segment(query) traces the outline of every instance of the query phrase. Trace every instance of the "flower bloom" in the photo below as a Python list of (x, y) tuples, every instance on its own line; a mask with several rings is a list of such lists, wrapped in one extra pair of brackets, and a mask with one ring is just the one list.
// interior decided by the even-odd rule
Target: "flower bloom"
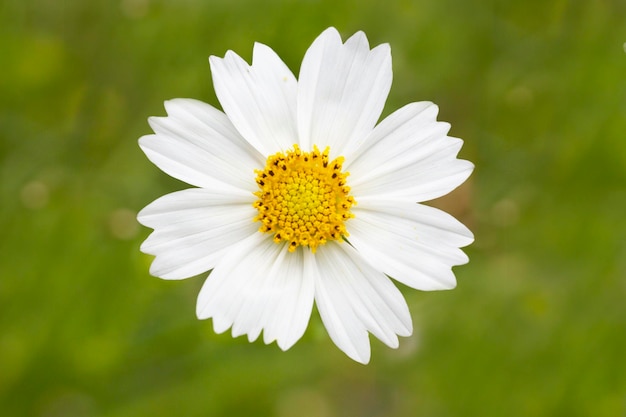
[(137, 220), (155, 230), (140, 247), (144, 253), (155, 255), (150, 274), (166, 279), (183, 279), (210, 271), (197, 299), (197, 317), (203, 319), (211, 318), (217, 334), (232, 328), (233, 337), (246, 334), (252, 342), (263, 332), (264, 343), (276, 342), (285, 351), (304, 335), (314, 303), (333, 342), (352, 359), (366, 364), (370, 358), (369, 332), (393, 349), (399, 345), (398, 337), (412, 334), (412, 321), (406, 301), (391, 279), (423, 291), (455, 288), (456, 280), (451, 267), (469, 262), (460, 248), (473, 242), (473, 234), (453, 217), (437, 209), (419, 203), (445, 195), (464, 182), (473, 170), (473, 163), (456, 158), (463, 141), (447, 136), (450, 125), (436, 120), (438, 107), (429, 102), (410, 103), (377, 124), (392, 83), (391, 53), (388, 43), (370, 49), (365, 33), (359, 31), (344, 43), (336, 29), (328, 28), (312, 43), (303, 60), (298, 80), (271, 48), (256, 42), (251, 66), (230, 50), (223, 58), (209, 57), (214, 86), (223, 111), (193, 99), (177, 99), (165, 102), (167, 117), (153, 117), (148, 120), (155, 133), (141, 138), (138, 143), (149, 159), (166, 173), (195, 187), (159, 197), (140, 212)]

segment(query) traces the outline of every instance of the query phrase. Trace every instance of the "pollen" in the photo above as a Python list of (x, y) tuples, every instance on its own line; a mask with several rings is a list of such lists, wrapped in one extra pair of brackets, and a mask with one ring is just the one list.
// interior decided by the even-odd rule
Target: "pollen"
[(328, 146), (322, 153), (315, 145), (312, 152), (303, 152), (296, 143), (292, 149), (269, 156), (264, 169), (255, 171), (259, 191), (253, 193), (259, 198), (253, 205), (259, 211), (254, 220), (261, 223), (259, 231), (273, 234), (274, 243), (288, 242), (290, 252), (295, 251), (298, 246), (308, 246), (314, 253), (319, 246), (331, 240), (342, 241), (342, 237), (348, 237), (345, 222), (354, 216), (349, 209), (357, 203), (349, 193), (350, 189), (346, 184), (347, 172), (342, 172), (343, 156), (329, 161), (329, 150)]

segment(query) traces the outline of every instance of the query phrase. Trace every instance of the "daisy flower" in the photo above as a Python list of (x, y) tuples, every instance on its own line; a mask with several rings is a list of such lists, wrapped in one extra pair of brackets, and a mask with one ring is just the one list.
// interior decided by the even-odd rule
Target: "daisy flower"
[(197, 318), (212, 319), (215, 332), (222, 333), (231, 327), (233, 338), (245, 334), (251, 342), (262, 334), (266, 345), (274, 341), (285, 351), (301, 338), (308, 324), (314, 303), (333, 342), (353, 360), (366, 364), (370, 358), (369, 332), (393, 349), (399, 345), (398, 337), (412, 334), (412, 321), (406, 301), (393, 280), (419, 290), (451, 289), (457, 284), (451, 267), (469, 262), (460, 248), (473, 242), (473, 234), (451, 215), (420, 203), (447, 194), (469, 178), (474, 164), (456, 158), (463, 140), (447, 136), (450, 125), (436, 120), (438, 106), (426, 101), (406, 105), (377, 124), (392, 84), (391, 50), (387, 43), (371, 49), (365, 34), (360, 31), (343, 43), (337, 29), (328, 28), (314, 41), (304, 56), (298, 80), (272, 49), (256, 42), (251, 65), (233, 52), (209, 59), (215, 90), (223, 111), (193, 99), (174, 99), (165, 103), (167, 116), (148, 119), (154, 133), (140, 138), (139, 145), (151, 161), (164, 172), (195, 187), (165, 195), (148, 205), (138, 215), (139, 222), (154, 230), (141, 246), (141, 251), (155, 256), (149, 272), (162, 279), (182, 279), (211, 271), (197, 298)]

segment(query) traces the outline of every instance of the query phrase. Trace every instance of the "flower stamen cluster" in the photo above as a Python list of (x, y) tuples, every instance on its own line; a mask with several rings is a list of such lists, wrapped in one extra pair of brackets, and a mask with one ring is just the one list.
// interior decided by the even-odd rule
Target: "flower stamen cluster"
[(303, 152), (296, 143), (291, 150), (268, 156), (265, 169), (254, 171), (257, 175), (256, 180), (260, 190), (254, 193), (259, 199), (253, 205), (260, 213), (253, 219), (262, 223), (260, 231), (274, 234), (274, 242), (279, 243), (283, 241), (289, 242), (289, 251), (294, 252), (298, 246), (308, 246), (314, 253), (318, 246), (325, 244), (329, 240), (339, 240), (348, 235), (344, 222), (354, 216), (349, 210), (356, 202), (349, 193), (350, 189), (346, 184), (347, 172), (342, 172), (343, 156), (329, 161), (329, 147), (322, 152), (315, 145), (312, 152)]

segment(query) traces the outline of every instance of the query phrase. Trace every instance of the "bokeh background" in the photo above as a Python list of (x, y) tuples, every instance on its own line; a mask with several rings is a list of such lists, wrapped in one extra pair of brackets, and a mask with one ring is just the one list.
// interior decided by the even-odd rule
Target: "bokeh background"
[[(49, 417), (222, 416), (582, 416), (626, 416), (626, 4), (620, 0), (489, 1), (443, 0), (388, 1), (326, 0), (284, 1), (202, 0), (3, 0), (0, 11), (0, 415)], [(454, 291), (427, 293), (404, 289), (413, 317), (416, 333), (393, 351), (372, 338), (373, 358), (367, 367), (351, 361), (330, 342), (316, 312), (303, 339), (285, 354), (275, 346), (213, 333), (211, 322), (195, 319), (195, 299), (204, 277), (168, 283), (148, 275), (149, 258), (137, 249), (149, 232), (135, 222), (135, 212), (160, 195), (187, 187), (153, 167), (137, 147), (137, 138), (150, 132), (147, 116), (164, 115), (163, 100), (189, 96), (219, 106), (213, 91), (207, 57), (235, 50), (249, 61), (254, 40), (273, 46), (296, 74), (305, 49), (324, 28), (333, 25), (345, 36), (364, 29), (372, 44), (391, 43), (395, 81), (384, 114), (412, 101), (431, 100), (440, 105), (440, 119), (453, 123), (451, 134), (466, 139), (460, 156), (477, 164), (471, 181), (434, 205), (443, 206), (473, 228), (477, 242), (467, 249), (472, 262), (456, 269), (458, 287)]]

